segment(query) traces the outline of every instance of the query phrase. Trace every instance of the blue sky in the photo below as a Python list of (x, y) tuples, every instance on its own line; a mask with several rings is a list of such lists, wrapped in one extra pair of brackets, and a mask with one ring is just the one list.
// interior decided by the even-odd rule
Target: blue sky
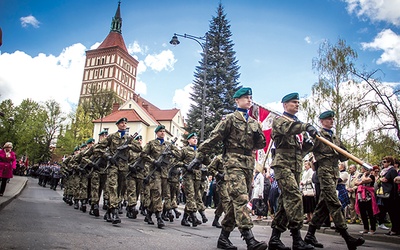
[[(233, 43), (241, 73), (240, 84), (253, 87), (253, 99), (261, 104), (279, 103), (283, 95), (292, 92), (299, 92), (301, 96), (310, 95), (312, 85), (317, 81), (317, 75), (312, 69), (312, 59), (317, 56), (320, 43), (327, 38), (333, 44), (341, 37), (359, 54), (358, 64), (369, 69), (381, 69), (382, 82), (400, 83), (400, 10), (400, 0), (285, 0), (248, 0), (180, 0), (170, 1), (154, 0), (140, 1), (126, 0), (121, 2), (121, 14), (123, 19), (122, 34), (130, 53), (139, 60), (138, 93), (162, 109), (177, 107), (185, 113), (188, 107), (188, 94), (194, 71), (200, 59), (201, 47), (193, 41), (181, 37), (179, 46), (172, 46), (168, 43), (174, 33), (202, 36), (208, 31), (210, 22), (221, 2), (230, 21)], [(37, 101), (45, 101), (51, 98), (58, 100), (67, 113), (70, 105), (77, 104), (82, 79), (85, 51), (98, 46), (107, 35), (118, 4), (118, 0), (87, 0), (83, 1), (73, 0), (15, 0), (11, 1), (0, 1), (0, 26), (3, 31), (3, 44), (0, 48), (0, 100), (11, 98), (17, 105), (22, 99), (31, 98)]]

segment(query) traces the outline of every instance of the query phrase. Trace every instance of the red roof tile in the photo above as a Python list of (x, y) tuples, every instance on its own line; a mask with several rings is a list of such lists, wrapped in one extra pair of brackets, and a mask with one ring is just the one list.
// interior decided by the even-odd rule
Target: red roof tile
[(111, 122), (115, 123), (118, 120), (123, 117), (127, 118), (128, 122), (142, 122), (146, 125), (148, 126), (151, 124), (149, 124), (143, 119), (142, 119), (134, 109), (131, 109), (127, 110), (119, 110), (105, 117), (104, 116), (102, 120), (100, 119), (98, 119), (92, 122), (96, 123), (100, 123), (103, 122), (103, 123), (107, 122), (107, 123)]
[(108, 48), (117, 46), (121, 48), (126, 52), (129, 54), (124, 42), (124, 38), (123, 40), (122, 34), (115, 32), (110, 32), (103, 42), (101, 44), (97, 49)]

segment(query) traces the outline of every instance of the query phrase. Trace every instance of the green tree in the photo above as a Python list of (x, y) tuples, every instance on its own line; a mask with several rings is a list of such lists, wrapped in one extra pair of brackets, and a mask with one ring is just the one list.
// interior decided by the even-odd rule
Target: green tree
[(14, 143), (14, 147), (15, 145), (15, 128), (14, 124), (15, 120), (15, 108), (13, 103), (11, 99), (3, 100), (0, 104), (0, 112), (1, 110), (2, 114), (0, 117), (0, 146), (3, 146), (5, 142), (9, 141)]
[[(230, 30), (230, 24), (226, 17), (223, 6), (220, 3), (217, 10), (217, 15), (213, 17), (210, 23), (209, 30), (206, 35), (207, 37), (206, 42), (203, 46), (207, 52), (206, 56), (203, 51), (200, 65), (196, 67), (194, 75), (195, 78), (190, 96), (192, 102), (188, 114), (186, 131), (191, 132), (196, 131), (200, 133), (202, 112), (202, 105), (205, 104), (205, 119), (204, 138), (206, 138), (222, 118), (225, 115), (235, 110), (235, 103), (232, 97), (236, 90), (240, 88), (238, 80), (240, 76), (238, 62), (235, 56), (236, 52), (232, 49), (234, 45), (231, 39), (232, 34)], [(204, 82), (204, 71), (206, 71), (206, 82)], [(203, 92), (205, 89), (205, 99), (203, 99)]]

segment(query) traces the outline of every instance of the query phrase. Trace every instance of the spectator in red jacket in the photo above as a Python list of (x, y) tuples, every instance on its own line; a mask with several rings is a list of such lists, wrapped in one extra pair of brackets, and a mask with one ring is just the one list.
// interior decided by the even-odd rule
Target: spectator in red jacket
[(11, 142), (8, 142), (4, 144), (3, 149), (0, 149), (0, 177), (2, 181), (1, 180), (0, 192), (0, 196), (3, 196), (7, 183), (8, 179), (12, 178), (13, 176), (13, 171), (16, 167), (16, 158), (15, 154), (12, 150), (12, 146), (13, 147)]

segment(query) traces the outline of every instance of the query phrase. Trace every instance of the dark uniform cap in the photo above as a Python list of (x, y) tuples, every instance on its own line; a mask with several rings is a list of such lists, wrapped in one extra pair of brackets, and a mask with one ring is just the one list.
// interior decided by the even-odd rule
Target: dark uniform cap
[(155, 132), (156, 134), (159, 130), (164, 129), (165, 129), (165, 126), (163, 125), (158, 125), (155, 130)]
[(252, 89), (248, 87), (243, 87), (241, 88), (235, 92), (235, 95), (234, 93), (233, 98), (239, 98), (243, 96), (244, 95), (252, 95)]
[(88, 146), (86, 145), (88, 144), (84, 143), (79, 147), (82, 148)]
[(139, 135), (135, 137), (134, 140), (142, 140), (142, 136), (140, 135)]
[(127, 118), (123, 117), (124, 118), (121, 118), (115, 123), (118, 124), (121, 122), (128, 122)]
[(79, 146), (77, 146), (74, 148), (74, 152), (79, 150)]
[(281, 102), (284, 103), (288, 102), (292, 100), (299, 100), (299, 94), (297, 93), (292, 93), (288, 94), (283, 97)]
[(108, 131), (106, 130), (104, 130), (100, 132), (99, 135), (100, 137), (100, 135), (104, 135), (104, 134), (108, 135)]
[(91, 138), (87, 140), (86, 143), (87, 144), (93, 143), (96, 141), (92, 138)]
[(189, 140), (191, 137), (196, 136), (197, 138), (197, 134), (196, 133), (192, 133), (187, 136), (187, 140)]
[(326, 111), (322, 113), (319, 115), (319, 119), (324, 119), (328, 118), (336, 116), (335, 115), (334, 111), (328, 110), (330, 111)]

